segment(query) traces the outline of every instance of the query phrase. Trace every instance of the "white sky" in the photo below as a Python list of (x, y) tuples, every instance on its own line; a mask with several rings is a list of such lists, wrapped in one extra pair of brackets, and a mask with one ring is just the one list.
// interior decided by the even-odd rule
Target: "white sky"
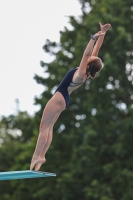
[(20, 103), (20, 110), (27, 110), (31, 115), (39, 108), (33, 105), (35, 96), (39, 96), (43, 90), (43, 87), (36, 83), (36, 82), (33, 78), (34, 74), (37, 74), (43, 76), (43, 68), (40, 67), (40, 60), (47, 62), (51, 60), (50, 56), (45, 54), (42, 47), (45, 43), (45, 39), (49, 39), (53, 41), (59, 41), (59, 31), (63, 29), (64, 26), (69, 26), (67, 16), (72, 15), (77, 16), (81, 14), (81, 7), (78, 0), (1, 0), (0, 3), (0, 116), (3, 115), (7, 116), (8, 115), (16, 112), (16, 106), (15, 99), (18, 98)]

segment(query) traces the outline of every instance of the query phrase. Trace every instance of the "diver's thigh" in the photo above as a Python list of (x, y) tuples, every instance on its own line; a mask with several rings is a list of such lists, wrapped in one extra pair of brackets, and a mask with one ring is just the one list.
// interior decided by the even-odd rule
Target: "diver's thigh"
[(63, 110), (64, 110), (66, 105), (65, 102), (65, 101), (61, 94), (59, 93), (60, 94), (55, 94), (48, 102), (45, 108), (43, 113), (42, 120), (45, 124), (50, 125), (55, 121), (57, 121), (54, 119), (58, 118), (58, 117)]

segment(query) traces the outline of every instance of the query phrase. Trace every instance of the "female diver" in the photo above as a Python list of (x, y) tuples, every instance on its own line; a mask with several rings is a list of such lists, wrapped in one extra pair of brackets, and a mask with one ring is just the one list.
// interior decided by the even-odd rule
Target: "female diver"
[[(73, 91), (79, 87), (85, 82), (88, 77), (93, 78), (95, 77), (97, 72), (99, 72), (102, 68), (102, 63), (101, 59), (97, 56), (103, 42), (106, 31), (112, 26), (109, 24), (102, 25), (100, 22), (100, 31), (92, 36), (83, 54), (82, 60), (81, 61), (79, 67), (75, 67), (69, 70), (56, 90), (52, 98), (49, 100), (44, 109), (40, 125), (40, 130), (35, 150), (31, 161), (30, 169), (31, 171), (34, 167), (37, 172), (39, 170), (42, 164), (46, 161), (45, 156), (46, 153), (50, 145), (52, 140), (53, 128), (54, 125), (62, 111), (67, 107), (68, 107), (69, 101), (69, 97), (72, 92)], [(96, 43), (94, 47), (95, 40), (98, 38), (97, 42)]]

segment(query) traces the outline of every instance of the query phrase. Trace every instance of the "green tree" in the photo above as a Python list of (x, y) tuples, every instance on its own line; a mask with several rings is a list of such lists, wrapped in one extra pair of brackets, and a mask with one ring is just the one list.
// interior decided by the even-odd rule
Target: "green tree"
[[(133, 127), (132, 121), (133, 111), (133, 94), (132, 67), (133, 63), (132, 36), (133, 28), (132, 24), (133, 18), (133, 4), (131, 0), (108, 0), (92, 1), (80, 0), (83, 13), (79, 20), (70, 15), (70, 22), (72, 31), (65, 27), (60, 33), (60, 44), (47, 40), (43, 48), (45, 52), (55, 56), (55, 58), (52, 62), (48, 63), (41, 61), (41, 65), (44, 69), (44, 73), (48, 73), (48, 77), (46, 78), (35, 75), (36, 82), (45, 86), (45, 89), (40, 98), (35, 98), (35, 103), (41, 106), (40, 110), (36, 113), (34, 118), (30, 120), (27, 118), (20, 128), (26, 133), (27, 130), (25, 124), (29, 121), (30, 126), (29, 131), (29, 135), (18, 142), (20, 145), (21, 151), (16, 157), (14, 166), (10, 168), (16, 170), (18, 166), (22, 169), (28, 168), (35, 146), (38, 135), (39, 125), (43, 110), (47, 102), (51, 97), (55, 89), (65, 74), (71, 67), (79, 65), (83, 53), (91, 34), (95, 33), (99, 28), (98, 22), (105, 23), (111, 23), (112, 27), (107, 34), (99, 55), (103, 61), (104, 66), (99, 76), (93, 80), (87, 80), (85, 84), (71, 95), (69, 107), (61, 115), (54, 128), (53, 142), (46, 156), (47, 161), (40, 170), (53, 172), (57, 174), (57, 177), (46, 179), (21, 180), (11, 181), (11, 187), (14, 191), (10, 195), (10, 199), (28, 199), (73, 200), (77, 199), (92, 200), (122, 200), (133, 199), (133, 195), (132, 191), (133, 185), (132, 181), (133, 173), (133, 151), (132, 147), (133, 141), (133, 137), (132, 133)], [(91, 8), (90, 12), (88, 13), (89, 8)], [(21, 118), (19, 122), (23, 121)], [(4, 197), (3, 200), (8, 199)]]
[[(6, 123), (1, 120), (0, 125), (0, 171), (2, 172), (6, 171), (10, 171), (12, 166), (14, 165), (15, 161), (15, 156), (20, 153), (19, 148), (19, 144), (17, 138), (16, 138), (17, 135), (16, 134), (16, 130), (12, 131), (14, 130), (8, 127)], [(10, 182), (8, 181), (0, 181), (0, 199), (2, 200), (6, 200), (10, 199), (10, 198), (13, 193), (13, 189)], [(13, 133), (15, 135), (15, 139), (13, 135)]]
[[(4, 117), (1, 118), (0, 127), (0, 163), (1, 163), (0, 167), (0, 171), (2, 172), (7, 171), (20, 170), (24, 170), (29, 169), (29, 165), (31, 158), (31, 153), (28, 152), (30, 151), (25, 151), (26, 146), (29, 147), (30, 139), (32, 137), (35, 130), (36, 125), (34, 121), (34, 117), (29, 115), (27, 112), (22, 112), (18, 111), (17, 115), (11, 115), (7, 117), (2, 116)], [(14, 192), (15, 190), (17, 194), (19, 193), (17, 200), (18, 199), (26, 199), (24, 194), (24, 190), (22, 190), (23, 186), (27, 180), (21, 182), (21, 180), (17, 180), (15, 181), (0, 181), (0, 200), (17, 199), (14, 197)], [(20, 184), (20, 190), (18, 186), (19, 181), (23, 184)], [(21, 192), (24, 195), (20, 196)]]

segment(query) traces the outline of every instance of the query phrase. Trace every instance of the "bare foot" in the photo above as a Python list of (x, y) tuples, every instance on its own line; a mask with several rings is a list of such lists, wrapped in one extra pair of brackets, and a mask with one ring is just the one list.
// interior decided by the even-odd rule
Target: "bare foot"
[(37, 171), (40, 169), (40, 168), (42, 164), (46, 162), (46, 159), (44, 158), (35, 158), (37, 159), (32, 158), (31, 165), (30, 166), (30, 170), (33, 170), (34, 167), (36, 172)]

